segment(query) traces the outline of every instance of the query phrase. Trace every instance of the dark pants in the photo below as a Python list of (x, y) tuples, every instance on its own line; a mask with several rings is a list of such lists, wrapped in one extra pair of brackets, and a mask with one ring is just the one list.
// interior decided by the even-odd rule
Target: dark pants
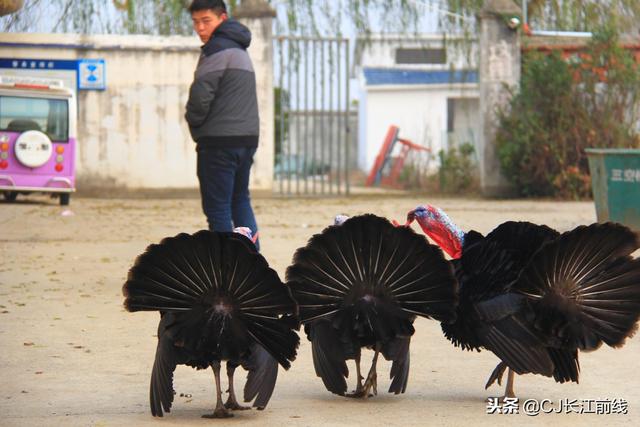
[[(251, 167), (256, 148), (212, 148), (201, 145), (198, 149), (197, 162), (197, 170), (200, 186), (203, 210), (207, 218), (209, 229), (213, 231), (232, 231), (234, 227), (249, 227), (254, 235), (258, 232), (257, 225), (251, 204), (248, 186)], [(259, 249), (259, 242), (255, 242), (258, 249)]]

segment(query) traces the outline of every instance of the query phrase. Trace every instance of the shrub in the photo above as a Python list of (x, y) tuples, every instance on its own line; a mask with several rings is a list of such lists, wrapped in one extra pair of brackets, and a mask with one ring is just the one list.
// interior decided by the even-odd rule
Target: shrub
[(551, 196), (561, 198), (581, 198), (590, 196), (590, 183), (587, 158), (584, 149), (588, 147), (612, 148), (617, 147), (638, 147), (637, 124), (640, 101), (640, 71), (631, 54), (620, 47), (615, 31), (605, 28), (595, 33), (592, 40), (581, 54), (566, 61), (558, 52), (547, 54), (536, 52), (527, 53), (523, 60), (523, 71), (519, 93), (513, 95), (508, 108), (499, 112), (500, 123), (496, 138), (498, 156), (504, 173), (522, 196)]
[(463, 143), (457, 147), (452, 147), (447, 151), (442, 150), (439, 152), (440, 162), (439, 181), (440, 179), (440, 191), (447, 193), (464, 193), (477, 189), (478, 185), (478, 179), (477, 168), (475, 160), (475, 150), (473, 144), (469, 143)]

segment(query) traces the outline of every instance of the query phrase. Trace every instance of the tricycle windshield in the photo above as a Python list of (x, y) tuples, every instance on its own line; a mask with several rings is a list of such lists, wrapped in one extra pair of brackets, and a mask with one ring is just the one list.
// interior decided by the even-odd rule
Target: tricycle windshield
[(0, 130), (12, 132), (23, 132), (29, 130), (38, 130), (44, 132), (53, 142), (67, 142), (69, 138), (69, 109), (67, 100), (59, 99), (28, 97), (6, 96), (0, 96)]

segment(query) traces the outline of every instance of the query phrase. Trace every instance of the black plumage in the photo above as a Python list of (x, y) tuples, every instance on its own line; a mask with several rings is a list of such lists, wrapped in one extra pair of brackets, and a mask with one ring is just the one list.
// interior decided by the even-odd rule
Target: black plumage
[[(486, 388), (496, 381), (500, 383), (505, 369), (511, 370), (505, 396), (513, 396), (513, 373), (521, 374), (530, 373), (552, 376), (557, 382), (578, 381), (580, 368), (578, 358), (579, 350), (588, 351), (596, 349), (604, 343), (617, 348), (635, 332), (640, 314), (640, 259), (634, 259), (629, 255), (640, 247), (639, 235), (619, 224), (610, 223), (581, 226), (562, 234), (546, 226), (523, 222), (505, 222), (486, 236), (473, 231), (464, 234), (460, 258), (452, 260), (460, 286), (459, 304), (455, 322), (441, 325), (445, 336), (457, 346), (468, 350), (486, 348), (502, 359), (491, 375)], [(450, 220), (443, 220), (441, 211), (428, 206), (411, 212), (409, 217), (415, 217), (427, 234), (438, 233), (441, 241), (461, 233), (441, 232), (435, 221), (452, 228)]]
[[(191, 235), (183, 233), (151, 245), (136, 260), (123, 287), (126, 309), (130, 311), (160, 311), (161, 317), (158, 332), (158, 342), (150, 387), (150, 405), (153, 416), (163, 416), (163, 411), (169, 412), (173, 401), (173, 373), (177, 365), (184, 364), (198, 369), (213, 368), (216, 381), (217, 402), (213, 417), (231, 416), (227, 409), (244, 409), (237, 403), (233, 387), (233, 372), (238, 365), (249, 371), (244, 392), (245, 401), (255, 400), (253, 406), (261, 409), (265, 407), (274, 389), (277, 376), (278, 363), (287, 369), (295, 358), (299, 340), (295, 315), (296, 307), (288, 289), (248, 238), (236, 233), (211, 232), (204, 230)], [(220, 362), (226, 360), (229, 380), (229, 398), (224, 406), (221, 399)]]
[[(409, 368), (409, 344), (414, 331), (413, 323), (417, 315), (448, 322), (454, 317), (457, 289), (452, 269), (440, 250), (407, 227), (396, 227), (383, 218), (372, 215), (362, 215), (348, 219), (340, 225), (331, 226), (311, 238), (306, 246), (296, 251), (292, 265), (287, 269), (286, 280), (299, 306), (299, 315), (311, 344), (315, 371), (330, 392), (344, 396), (347, 391), (346, 377), (349, 373), (345, 360), (356, 360), (357, 388), (351, 397), (366, 397), (377, 392), (377, 375), (375, 367), (379, 353), (392, 362), (390, 392), (397, 394), (406, 391)], [(360, 369), (361, 347), (372, 348), (375, 352), (372, 366), (364, 384)]]

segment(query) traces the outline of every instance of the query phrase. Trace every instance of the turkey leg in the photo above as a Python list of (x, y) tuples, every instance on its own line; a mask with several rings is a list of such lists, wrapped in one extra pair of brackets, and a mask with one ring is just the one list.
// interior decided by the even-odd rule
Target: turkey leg
[(515, 398), (514, 386), (514, 382), (515, 374), (513, 370), (509, 368), (507, 381), (505, 389), (504, 398)]
[(361, 357), (359, 352), (355, 359), (356, 367), (357, 381), (357, 385), (356, 390), (352, 393), (347, 393), (345, 397), (359, 398), (363, 397), (364, 389), (362, 381), (364, 379), (361, 374), (361, 369), (360, 365)]
[(216, 396), (217, 400), (215, 409), (212, 414), (206, 414), (201, 417), (205, 418), (226, 418), (234, 416), (225, 407), (222, 402), (222, 397), (220, 375), (220, 369), (221, 365), (219, 361), (216, 361), (211, 364), (214, 374), (216, 386)]
[(231, 410), (247, 410), (251, 408), (247, 406), (241, 406), (238, 402), (235, 395), (233, 380), (233, 376), (237, 365), (228, 360), (227, 365), (227, 370), (228, 382), (229, 386), (228, 391), (229, 395), (224, 407)]
[(364, 393), (363, 398), (368, 398), (370, 395), (370, 391), (372, 391), (372, 395), (377, 395), (377, 377), (376, 366), (380, 350), (380, 346), (377, 344), (375, 348), (375, 353), (373, 358), (371, 367), (365, 382), (364, 387)]

